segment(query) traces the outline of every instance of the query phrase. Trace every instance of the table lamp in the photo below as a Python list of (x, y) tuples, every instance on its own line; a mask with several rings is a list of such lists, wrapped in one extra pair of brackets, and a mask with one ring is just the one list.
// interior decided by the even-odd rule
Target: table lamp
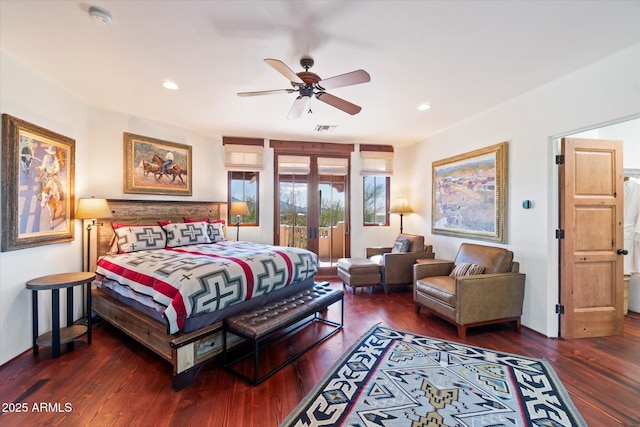
[(239, 241), (239, 232), (240, 216), (249, 214), (249, 210), (246, 202), (232, 202), (229, 211), (229, 215), (236, 215), (236, 221), (237, 235), (236, 240)]

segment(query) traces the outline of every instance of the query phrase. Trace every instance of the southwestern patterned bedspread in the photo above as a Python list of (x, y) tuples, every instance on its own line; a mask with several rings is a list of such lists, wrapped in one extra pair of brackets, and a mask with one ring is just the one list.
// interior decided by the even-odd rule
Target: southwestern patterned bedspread
[(96, 273), (130, 288), (137, 293), (151, 297), (155, 302), (165, 307), (164, 316), (169, 324), (168, 333), (172, 334), (182, 329), (187, 318), (225, 308), (267, 293), (305, 280), (315, 275), (319, 266), (316, 254), (303, 249), (266, 245), (247, 242), (224, 241), (212, 244), (202, 244), (163, 249), (149, 250), (104, 256), (98, 263)]

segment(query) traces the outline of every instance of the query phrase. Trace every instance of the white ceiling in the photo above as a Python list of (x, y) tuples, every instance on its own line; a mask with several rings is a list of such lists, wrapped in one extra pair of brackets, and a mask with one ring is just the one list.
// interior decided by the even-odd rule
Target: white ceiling
[[(93, 106), (170, 123), (208, 135), (259, 137), (278, 139), (404, 145), (414, 143), (474, 115), (632, 45), (640, 43), (640, 1), (506, 1), (264, 1), (101, 1), (96, 2), (0, 0), (0, 47), (57, 82)], [(354, 117), (317, 101), (311, 103), (312, 113), (294, 121), (285, 118), (296, 94), (283, 94), (246, 98), (237, 97), (237, 92), (288, 88), (290, 82), (262, 61), (266, 58), (280, 59), (296, 72), (302, 71), (298, 60), (306, 53), (316, 60), (311, 70), (325, 78), (363, 68), (371, 75), (371, 83), (334, 89), (328, 92), (362, 106), (362, 112)], [(111, 25), (101, 25), (87, 17), (90, 4), (107, 9), (113, 17)], [(160, 85), (165, 78), (178, 82), (180, 90), (171, 92)], [(338, 125), (332, 132), (314, 132), (315, 125)], [(433, 105), (430, 111), (420, 112), (416, 107), (425, 101)]]

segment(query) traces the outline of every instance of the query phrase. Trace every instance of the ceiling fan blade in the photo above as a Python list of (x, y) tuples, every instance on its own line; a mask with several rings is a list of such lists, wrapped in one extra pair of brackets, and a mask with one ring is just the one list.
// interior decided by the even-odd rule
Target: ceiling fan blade
[(264, 91), (242, 92), (236, 94), (239, 96), (242, 97), (256, 96), (273, 94), (284, 93), (289, 93), (296, 92), (296, 90), (295, 89), (291, 89), (287, 89), (270, 90)]
[(316, 94), (316, 98), (321, 101), (332, 106), (341, 110), (351, 115), (357, 114), (361, 111), (361, 107), (345, 100), (324, 92)]
[(298, 96), (294, 102), (288, 114), (287, 119), (295, 119), (300, 117), (307, 106), (310, 98), (306, 96)]
[(282, 61), (274, 59), (265, 59), (264, 61), (269, 65), (279, 72), (284, 76), (290, 81), (295, 83), (304, 84), (304, 81), (293, 71), (285, 64)]
[(364, 83), (371, 81), (370, 76), (366, 71), (362, 70), (358, 70), (352, 72), (324, 79), (318, 82), (316, 85), (323, 89), (330, 89)]

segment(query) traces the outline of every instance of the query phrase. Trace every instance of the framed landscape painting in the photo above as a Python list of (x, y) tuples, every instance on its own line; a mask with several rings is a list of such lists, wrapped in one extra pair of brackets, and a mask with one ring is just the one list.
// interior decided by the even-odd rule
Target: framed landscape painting
[(432, 233), (497, 242), (506, 243), (507, 151), (507, 141), (498, 144), (438, 161), (432, 163)]
[(192, 150), (191, 146), (176, 143), (128, 133), (124, 133), (124, 193), (171, 195), (192, 195), (192, 182), (191, 178)]
[(73, 221), (75, 204), (74, 197), (75, 140), (4, 113), (2, 119), (2, 233), (1, 248), (3, 252), (50, 244), (72, 241), (74, 237)]

